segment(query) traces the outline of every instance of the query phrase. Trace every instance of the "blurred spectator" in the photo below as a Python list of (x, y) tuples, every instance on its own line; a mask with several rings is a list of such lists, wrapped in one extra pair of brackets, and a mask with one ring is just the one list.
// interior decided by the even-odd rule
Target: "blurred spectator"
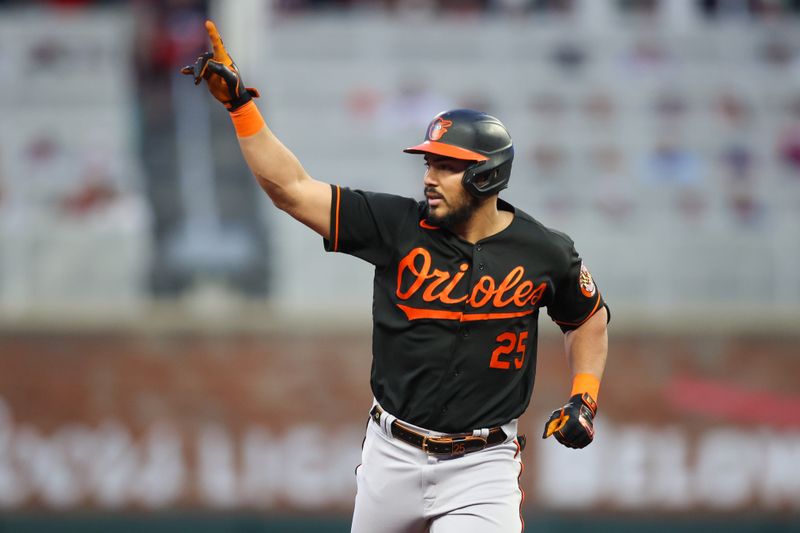
[(73, 216), (83, 216), (107, 206), (114, 202), (118, 197), (118, 192), (111, 182), (106, 169), (98, 166), (94, 166), (88, 169), (79, 188), (63, 198), (61, 207), (66, 214)]
[(722, 120), (725, 125), (734, 127), (744, 126), (747, 121), (751, 118), (753, 110), (749, 102), (734, 92), (725, 89), (714, 97), (714, 106), (717, 116)]
[(708, 211), (709, 203), (705, 195), (700, 191), (695, 188), (687, 188), (678, 192), (674, 199), (674, 207), (682, 221), (688, 223), (695, 225), (703, 222)]
[(379, 91), (370, 87), (365, 87), (359, 86), (350, 91), (346, 98), (346, 106), (350, 114), (358, 120), (367, 121), (371, 120), (376, 116), (383, 97)]
[(536, 116), (536, 120), (548, 121), (547, 122), (560, 120), (566, 109), (566, 104), (562, 96), (554, 92), (542, 92), (532, 95), (529, 101), (529, 108)]
[(429, 16), (435, 14), (438, 9), (438, 3), (434, 0), (389, 0), (387, 3), (390, 9), (392, 9), (397, 13), (402, 15), (421, 16)]
[(375, 125), (390, 133), (396, 131), (411, 130), (429, 121), (431, 117), (445, 109), (452, 107), (450, 101), (430, 87), (421, 76), (406, 74), (397, 82), (397, 91), (381, 102), (378, 114), (379, 119)]
[(543, 182), (554, 181), (559, 181), (563, 176), (563, 172), (566, 162), (566, 156), (564, 147), (556, 144), (539, 144), (532, 147), (529, 151), (529, 157), (535, 165), (536, 173), (536, 179)]
[(686, 97), (680, 93), (672, 91), (667, 91), (656, 96), (653, 103), (653, 110), (656, 114), (658, 119), (663, 120), (672, 120), (682, 118), (686, 113), (688, 109), (688, 103)]
[(575, 0), (570, 0), (276, 0), (276, 7), (278, 11), (288, 13), (300, 13), (312, 11), (351, 11), (361, 9), (381, 9), (405, 14), (412, 13), (434, 13), (464, 15), (472, 15), (489, 11), (510, 14), (533, 13), (540, 15), (567, 15), (573, 13), (575, 9)]
[(748, 17), (764, 20), (777, 19), (800, 15), (800, 1), (796, 0), (698, 0), (697, 4), (700, 11), (707, 19), (737, 18)]
[(562, 16), (571, 15), (575, 10), (575, 4), (574, 0), (490, 0), (488, 3), (490, 10), (498, 11), (510, 14), (532, 13), (538, 16)]
[(0, 7), (5, 6), (33, 6), (38, 5), (58, 9), (81, 9), (92, 6), (107, 6), (116, 4), (121, 5), (129, 2), (129, 0), (0, 0)]
[(650, 17), (657, 15), (660, 5), (660, 0), (617, 0), (617, 5), (624, 14), (637, 16)]
[(442, 11), (446, 13), (450, 13), (462, 15), (469, 15), (478, 14), (487, 9), (488, 0), (439, 0), (439, 4)]
[(605, 122), (612, 118), (615, 114), (615, 105), (610, 95), (604, 92), (591, 93), (586, 97), (583, 103), (583, 112), (587, 119), (597, 122)]
[(566, 15), (572, 13), (575, 8), (575, 0), (529, 0), (528, 5), (530, 10), (538, 13), (542, 13), (550, 15)]
[(800, 93), (797, 93), (788, 99), (785, 105), (785, 109), (786, 115), (792, 117), (796, 120), (800, 121)]
[(657, 184), (686, 185), (697, 184), (700, 180), (700, 168), (701, 164), (696, 154), (687, 147), (668, 138), (659, 142), (646, 158), (642, 174), (646, 182)]
[(796, 122), (785, 128), (779, 137), (778, 144), (778, 151), (781, 160), (790, 171), (795, 175), (800, 177), (800, 122)]
[(791, 43), (787, 41), (779, 39), (771, 39), (762, 45), (759, 51), (761, 59), (767, 64), (776, 68), (784, 68), (788, 67), (792, 64), (795, 57), (795, 46)]
[(797, 0), (750, 0), (749, 4), (755, 15), (764, 18), (777, 18), (786, 15), (800, 13), (800, 2)]
[(750, 146), (738, 143), (733, 143), (721, 149), (720, 162), (723, 170), (724, 182), (720, 184), (724, 188), (726, 200), (726, 208), (737, 226), (754, 228), (759, 226), (767, 213), (767, 205), (756, 195), (756, 178), (762, 177), (755, 172), (755, 157)]
[(23, 146), (24, 157), (21, 161), (26, 175), (25, 184), (15, 183), (13, 200), (16, 206), (26, 210), (41, 212), (48, 212), (53, 205), (58, 203), (60, 197), (73, 181), (75, 169), (69, 149), (64, 145), (64, 140), (52, 133), (40, 133), (34, 132)]
[(195, 57), (207, 49), (207, 35), (202, 25), (207, 13), (207, 0), (171, 0), (157, 3), (142, 1), (133, 4), (137, 18), (136, 37), (137, 64), (140, 69), (140, 76), (146, 84), (153, 75), (168, 76), (172, 74), (175, 67), (180, 67), (190, 58)]
[(735, 191), (728, 196), (728, 208), (732, 216), (735, 223), (740, 227), (745, 227), (754, 228), (759, 226), (764, 220), (767, 213), (766, 206), (754, 195), (752, 191)]
[(527, 11), (529, 4), (529, 0), (489, 0), (489, 9), (492, 11), (515, 15), (523, 14)]
[(750, 0), (699, 0), (697, 3), (700, 10), (705, 17), (712, 19), (734, 17), (743, 17), (750, 14)]
[(530, 147), (525, 153), (534, 166), (534, 173), (530, 176), (532, 193), (546, 213), (549, 219), (559, 219), (564, 220), (576, 214), (579, 208), (585, 199), (576, 195), (570, 186), (569, 155), (565, 146), (550, 142), (543, 142)]
[(636, 204), (635, 189), (628, 175), (623, 154), (619, 147), (611, 145), (604, 145), (591, 150), (588, 155), (589, 167), (594, 169), (594, 175), (590, 178), (594, 180), (593, 188), (596, 192), (593, 201), (595, 207), (604, 219), (615, 224), (624, 224), (630, 221), (635, 209)]
[(731, 181), (738, 182), (743, 182), (752, 180), (753, 176), (754, 160), (754, 156), (749, 146), (738, 144), (731, 144), (723, 149), (721, 153), (720, 158), (725, 174), (731, 178)]
[(3, 208), (5, 199), (5, 193), (6, 179), (4, 173), (4, 168), (5, 164), (4, 159), (4, 155), (1, 146), (0, 148), (0, 208)]
[(623, 51), (621, 59), (622, 65), (632, 77), (637, 77), (651, 75), (662, 74), (669, 65), (671, 61), (671, 56), (666, 46), (654, 39), (648, 38), (639, 38), (632, 43), (628, 48)]
[(565, 41), (557, 44), (551, 49), (549, 54), (551, 62), (564, 73), (574, 73), (578, 71), (585, 65), (589, 58), (589, 54), (585, 47), (577, 43)]

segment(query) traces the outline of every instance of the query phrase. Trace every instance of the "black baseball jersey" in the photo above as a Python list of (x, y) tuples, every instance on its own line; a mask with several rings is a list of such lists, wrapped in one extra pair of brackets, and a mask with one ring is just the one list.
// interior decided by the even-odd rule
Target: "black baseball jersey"
[(447, 230), (428, 225), (425, 218), (426, 203), (393, 195), (360, 191), (332, 186), (331, 235), (325, 242), (326, 250), (348, 253), (374, 264), (372, 392), (382, 407), (400, 419), (436, 431), (454, 433), (501, 425), (521, 415), (528, 406), (534, 383), (537, 347), (537, 321), (540, 307), (547, 307), (548, 314), (565, 331), (576, 328), (606, 304), (567, 236), (547, 228), (522, 211), (499, 199), (498, 208), (514, 213), (513, 222), (503, 230), (472, 245)]

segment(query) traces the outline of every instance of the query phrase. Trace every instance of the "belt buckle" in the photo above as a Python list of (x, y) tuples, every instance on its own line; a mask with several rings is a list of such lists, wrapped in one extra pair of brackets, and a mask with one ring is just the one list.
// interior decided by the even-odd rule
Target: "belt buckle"
[[(432, 455), (447, 455), (455, 457), (461, 456), (469, 452), (483, 450), (487, 445), (487, 438), (472, 435), (468, 435), (463, 437), (431, 437), (427, 436), (423, 438), (422, 447), (423, 451)], [(450, 446), (450, 452), (435, 452), (428, 449), (428, 442)], [(479, 445), (475, 448), (473, 444)]]

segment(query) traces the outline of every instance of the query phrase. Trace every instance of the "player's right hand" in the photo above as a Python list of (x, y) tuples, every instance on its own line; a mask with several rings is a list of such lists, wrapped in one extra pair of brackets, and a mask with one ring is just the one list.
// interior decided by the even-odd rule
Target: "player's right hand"
[(196, 85), (205, 80), (211, 94), (226, 107), (229, 111), (233, 111), (243, 106), (253, 98), (259, 96), (259, 92), (253, 88), (245, 88), (238, 70), (235, 64), (229, 55), (213, 22), (209, 20), (204, 24), (211, 40), (213, 52), (207, 52), (198, 57), (194, 64), (183, 68), (180, 73), (193, 76)]
[(553, 435), (562, 445), (572, 448), (583, 448), (592, 442), (594, 436), (593, 419), (597, 410), (597, 404), (589, 393), (574, 394), (567, 404), (560, 409), (554, 411), (545, 425), (543, 439)]

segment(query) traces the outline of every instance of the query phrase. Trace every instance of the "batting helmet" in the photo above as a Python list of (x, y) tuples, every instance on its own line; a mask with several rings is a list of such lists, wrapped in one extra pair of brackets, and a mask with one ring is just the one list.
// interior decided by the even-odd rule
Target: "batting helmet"
[(483, 197), (492, 195), (507, 187), (510, 176), (514, 152), (512, 140), (504, 125), (496, 118), (485, 113), (467, 109), (457, 109), (440, 113), (430, 122), (424, 142), (404, 150), (405, 153), (419, 154), (429, 153), (462, 160), (475, 161), (466, 170), (462, 179), (463, 186), (474, 196)]

